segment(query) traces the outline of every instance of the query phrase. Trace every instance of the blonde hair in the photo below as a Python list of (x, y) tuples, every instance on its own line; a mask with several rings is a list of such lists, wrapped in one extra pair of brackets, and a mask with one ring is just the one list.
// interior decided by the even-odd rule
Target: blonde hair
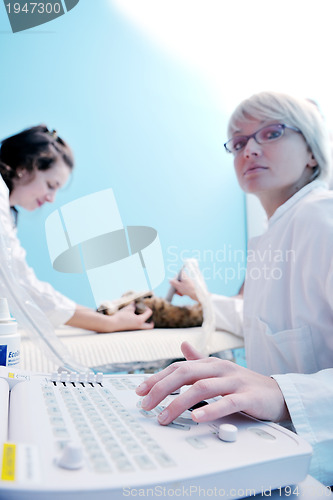
[(332, 164), (332, 154), (329, 133), (324, 120), (316, 104), (312, 101), (306, 99), (302, 99), (281, 93), (265, 91), (254, 95), (240, 103), (233, 113), (229, 121), (228, 128), (228, 138), (237, 132), (239, 123), (246, 121), (257, 120), (276, 120), (282, 123), (298, 128), (301, 132), (309, 148), (317, 161), (319, 171), (315, 178), (321, 179), (328, 182), (331, 176)]

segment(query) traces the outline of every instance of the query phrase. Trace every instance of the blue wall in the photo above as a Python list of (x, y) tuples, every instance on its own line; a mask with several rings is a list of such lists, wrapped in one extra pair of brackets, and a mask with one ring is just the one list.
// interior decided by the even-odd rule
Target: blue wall
[[(73, 148), (76, 159), (75, 172), (68, 186), (58, 194), (55, 204), (46, 206), (32, 213), (21, 212), (19, 219), (19, 237), (27, 252), (28, 261), (34, 268), (39, 278), (50, 281), (57, 289), (83, 304), (94, 305), (86, 276), (59, 273), (52, 269), (45, 238), (44, 220), (53, 210), (71, 200), (109, 187), (113, 189), (124, 224), (153, 226), (158, 232), (165, 260), (166, 279), (154, 292), (164, 295), (168, 287), (168, 280), (180, 266), (181, 257), (197, 257), (211, 291), (230, 295), (236, 293), (244, 277), (236, 262), (225, 264), (224, 259), (226, 252), (233, 257), (238, 249), (245, 253), (245, 220), (243, 195), (238, 187), (230, 158), (223, 151), (227, 117), (221, 113), (203, 80), (160, 50), (111, 8), (108, 0), (91, 0), (80, 0), (79, 4), (69, 13), (43, 26), (15, 34), (11, 33), (4, 6), (0, 4), (1, 82), (0, 105), (1, 112), (0, 137), (5, 137), (30, 125), (45, 123), (59, 132)], [(235, 280), (224, 276), (225, 267), (236, 266)]]

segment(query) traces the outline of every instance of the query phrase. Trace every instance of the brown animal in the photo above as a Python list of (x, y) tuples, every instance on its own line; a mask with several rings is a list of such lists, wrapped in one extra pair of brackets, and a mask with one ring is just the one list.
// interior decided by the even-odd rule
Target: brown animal
[(97, 310), (103, 314), (112, 315), (118, 310), (133, 302), (136, 304), (136, 314), (140, 314), (148, 307), (154, 312), (148, 321), (153, 321), (155, 328), (183, 328), (201, 326), (203, 321), (203, 317), (202, 308), (200, 304), (185, 306), (177, 306), (173, 305), (162, 298), (154, 296), (152, 292), (137, 294), (134, 292), (128, 292), (119, 299), (115, 301), (105, 301)]

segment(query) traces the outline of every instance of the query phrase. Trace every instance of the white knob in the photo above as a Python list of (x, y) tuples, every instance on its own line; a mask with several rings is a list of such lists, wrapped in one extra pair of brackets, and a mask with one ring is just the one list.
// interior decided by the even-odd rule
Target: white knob
[(222, 440), (228, 442), (233, 442), (237, 440), (238, 434), (238, 430), (236, 426), (231, 424), (221, 424), (219, 427), (219, 431), (218, 438)]
[(82, 447), (72, 442), (68, 442), (64, 449), (61, 456), (57, 461), (57, 465), (65, 469), (77, 469), (82, 468), (83, 464), (83, 456)]

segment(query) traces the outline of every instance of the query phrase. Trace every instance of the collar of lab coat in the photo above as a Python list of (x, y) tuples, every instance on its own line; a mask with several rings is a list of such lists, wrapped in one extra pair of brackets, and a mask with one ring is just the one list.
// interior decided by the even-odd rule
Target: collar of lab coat
[(319, 180), (315, 180), (305, 186), (300, 190), (296, 193), (283, 204), (279, 207), (277, 209), (272, 216), (268, 221), (268, 227), (270, 227), (282, 216), (301, 199), (308, 194), (317, 188), (321, 188), (328, 189), (328, 185), (326, 182)]

